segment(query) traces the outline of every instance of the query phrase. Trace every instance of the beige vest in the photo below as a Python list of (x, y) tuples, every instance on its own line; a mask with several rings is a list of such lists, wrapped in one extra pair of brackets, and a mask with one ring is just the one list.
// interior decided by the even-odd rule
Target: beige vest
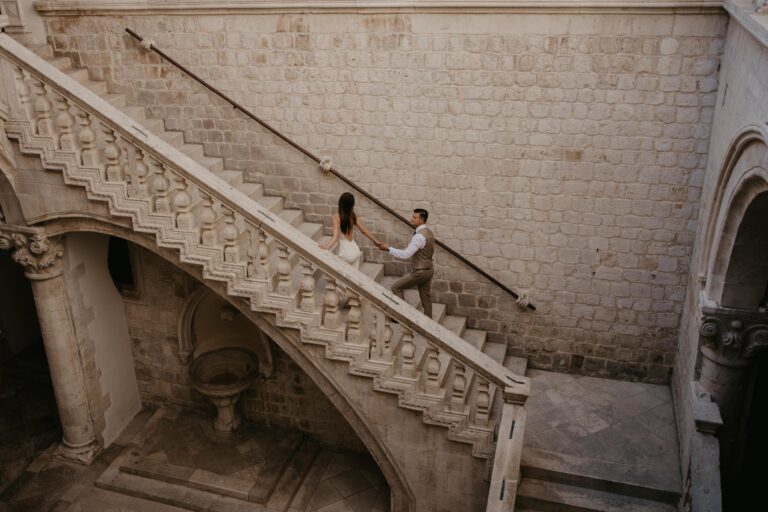
[(429, 270), (433, 269), (433, 262), (432, 260), (434, 252), (435, 239), (433, 234), (429, 228), (424, 228), (418, 232), (427, 240), (424, 248), (418, 250), (412, 257), (413, 270)]

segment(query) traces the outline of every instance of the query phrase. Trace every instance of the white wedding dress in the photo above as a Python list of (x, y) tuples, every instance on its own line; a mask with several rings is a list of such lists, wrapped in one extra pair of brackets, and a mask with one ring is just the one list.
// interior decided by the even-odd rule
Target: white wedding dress
[(339, 238), (338, 256), (347, 263), (355, 268), (360, 269), (362, 253), (354, 239), (350, 240), (343, 233)]

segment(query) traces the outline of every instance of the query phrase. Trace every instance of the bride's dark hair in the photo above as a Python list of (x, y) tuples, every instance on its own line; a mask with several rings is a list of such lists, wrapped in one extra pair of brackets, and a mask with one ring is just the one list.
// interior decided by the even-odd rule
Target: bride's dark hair
[(340, 228), (341, 232), (347, 235), (351, 232), (352, 228), (356, 223), (356, 214), (353, 212), (355, 201), (354, 195), (348, 192), (345, 192), (339, 197), (338, 210), (340, 221)]

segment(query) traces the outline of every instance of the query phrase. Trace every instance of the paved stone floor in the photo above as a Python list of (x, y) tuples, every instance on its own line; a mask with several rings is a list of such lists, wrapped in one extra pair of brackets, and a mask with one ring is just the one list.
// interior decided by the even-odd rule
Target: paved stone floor
[(564, 455), (577, 466), (611, 472), (622, 471), (621, 477), (639, 484), (657, 484), (679, 488), (680, 476), (679, 455), (672, 398), (669, 386), (627, 382), (528, 369), (527, 375), (532, 379), (532, 393), (525, 406), (528, 414), (525, 438), (525, 448)]
[[(72, 464), (53, 457), (55, 443), (38, 455), (0, 497), (0, 512), (184, 512), (184, 509), (96, 487), (94, 482), (131, 446), (130, 442), (143, 432), (144, 427), (155, 414), (145, 410), (132, 422), (113, 445), (102, 453), (89, 467)], [(389, 489), (377, 466), (368, 455), (338, 452), (327, 449), (319, 449), (307, 473), (290, 504), (289, 512), (384, 512), (389, 510)], [(226, 472), (233, 467), (245, 466), (258, 457), (259, 448), (255, 445), (267, 445), (275, 440), (264, 429), (257, 429), (264, 443), (249, 443), (241, 437), (234, 445), (242, 448), (248, 444), (247, 457), (233, 451), (233, 463), (228, 465), (222, 457), (209, 453), (210, 457), (205, 457), (204, 448), (188, 450), (184, 440), (189, 441), (193, 429), (181, 433), (178, 440), (170, 440), (165, 434), (148, 441), (145, 454), (156, 457), (160, 452), (167, 461), (195, 465), (204, 458), (206, 470)], [(182, 412), (179, 416), (180, 422), (192, 417), (191, 423), (197, 421), (195, 413)], [(293, 446), (292, 435), (283, 445)]]

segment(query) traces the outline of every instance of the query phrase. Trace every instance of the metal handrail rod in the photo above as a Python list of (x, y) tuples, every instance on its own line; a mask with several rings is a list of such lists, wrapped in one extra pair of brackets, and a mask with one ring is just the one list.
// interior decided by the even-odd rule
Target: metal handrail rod
[[(315, 162), (321, 164), (321, 159), (313, 153), (289, 138), (225, 94), (211, 85), (192, 71), (158, 48), (151, 43), (147, 43), (143, 38), (130, 28), (125, 28), (126, 32), (140, 42), (143, 46), (156, 53), (206, 88), (230, 104), (234, 108), (261, 125), (276, 136)], [(515, 299), (519, 298), (518, 294), (476, 265), (459, 253), (439, 240), (435, 240), (436, 244), (509, 294)], [(402, 222), (410, 226), (409, 221), (404, 217), (362, 188), (331, 167), (327, 170), (352, 188), (395, 217)], [(533, 304), (527, 303), (527, 309), (536, 310)]]

